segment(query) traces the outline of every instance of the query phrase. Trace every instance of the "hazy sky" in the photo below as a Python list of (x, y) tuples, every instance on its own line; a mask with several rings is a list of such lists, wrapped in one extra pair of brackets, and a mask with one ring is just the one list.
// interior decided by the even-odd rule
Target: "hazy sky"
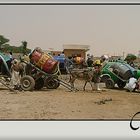
[(138, 54), (138, 50), (140, 50), (140, 5), (131, 6), (125, 5), (126, 6), (120, 5), (121, 6), (115, 5), (97, 5), (88, 5), (90, 6), (82, 5), (77, 6), (65, 5), (58, 5), (28, 6), (18, 6), (6, 6), (0, 5), (0, 34), (1, 34), (10, 39), (10, 45), (21, 45), (21, 41), (26, 40), (29, 48), (42, 47), (40, 48), (45, 49), (54, 48), (54, 50), (63, 50), (63, 44), (75, 44), (90, 45), (90, 53), (95, 56), (99, 56), (103, 54), (116, 55), (122, 55), (124, 51), (126, 55), (128, 53), (133, 53)]

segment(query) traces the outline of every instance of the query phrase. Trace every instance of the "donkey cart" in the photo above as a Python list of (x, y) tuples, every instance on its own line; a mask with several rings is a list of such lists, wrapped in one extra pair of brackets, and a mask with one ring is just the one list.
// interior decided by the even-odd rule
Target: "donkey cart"
[(30, 60), (29, 62), (25, 61), (22, 61), (26, 64), (25, 68), (24, 72), (25, 71), (24, 75), (21, 79), (20, 84), (21, 84), (21, 88), (26, 91), (36, 89), (34, 90), (39, 90), (45, 87), (48, 89), (56, 89), (61, 85), (65, 87), (70, 90), (72, 90), (71, 85), (58, 78), (58, 77), (60, 74), (59, 66), (59, 62), (53, 59), (49, 54), (40, 52), (39, 50), (35, 49), (29, 56)]
[(21, 83), (21, 88), (26, 91), (36, 89), (34, 90), (39, 90), (43, 88), (44, 87), (48, 88), (49, 89), (55, 89), (59, 87), (60, 83), (58, 81), (58, 69), (55, 73), (51, 74), (47, 73), (40, 69), (36, 66), (31, 63), (29, 63), (23, 62), (26, 63), (25, 71), (25, 75), (21, 78), (20, 85)]

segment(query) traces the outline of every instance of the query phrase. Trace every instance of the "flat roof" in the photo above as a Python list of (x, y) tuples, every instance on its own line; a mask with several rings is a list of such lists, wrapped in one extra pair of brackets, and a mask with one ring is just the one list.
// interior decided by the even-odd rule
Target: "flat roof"
[(78, 50), (76, 49), (88, 51), (90, 47), (89, 45), (85, 45), (73, 44), (64, 44), (63, 47), (63, 49), (74, 49)]

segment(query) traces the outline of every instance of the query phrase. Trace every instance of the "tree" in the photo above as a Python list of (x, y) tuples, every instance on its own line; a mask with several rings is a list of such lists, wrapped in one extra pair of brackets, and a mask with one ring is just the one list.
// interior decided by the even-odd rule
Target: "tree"
[(132, 61), (136, 60), (137, 57), (133, 54), (128, 54), (125, 59), (125, 61)]
[(2, 50), (3, 52), (7, 52), (11, 51), (12, 52), (13, 51), (13, 47), (6, 43), (2, 45)]
[(0, 50), (1, 50), (3, 45), (6, 43), (10, 41), (10, 40), (6, 38), (2, 35), (0, 35)]
[(133, 54), (128, 54), (125, 59), (125, 60), (130, 66), (135, 67), (134, 61), (138, 58)]
[(27, 52), (27, 42), (26, 41), (22, 41), (22, 47), (24, 56)]

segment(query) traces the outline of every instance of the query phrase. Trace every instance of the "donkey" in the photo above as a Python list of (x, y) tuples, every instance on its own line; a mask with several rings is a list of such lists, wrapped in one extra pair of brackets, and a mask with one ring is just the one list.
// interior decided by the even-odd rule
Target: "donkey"
[(94, 68), (87, 68), (85, 69), (72, 69), (69, 74), (70, 74), (70, 81), (69, 81), (73, 89), (74, 87), (74, 83), (76, 79), (82, 80), (86, 81), (85, 82), (83, 89), (85, 91), (86, 84), (89, 82), (91, 86), (92, 90), (94, 90), (92, 83), (92, 80), (95, 72)]

